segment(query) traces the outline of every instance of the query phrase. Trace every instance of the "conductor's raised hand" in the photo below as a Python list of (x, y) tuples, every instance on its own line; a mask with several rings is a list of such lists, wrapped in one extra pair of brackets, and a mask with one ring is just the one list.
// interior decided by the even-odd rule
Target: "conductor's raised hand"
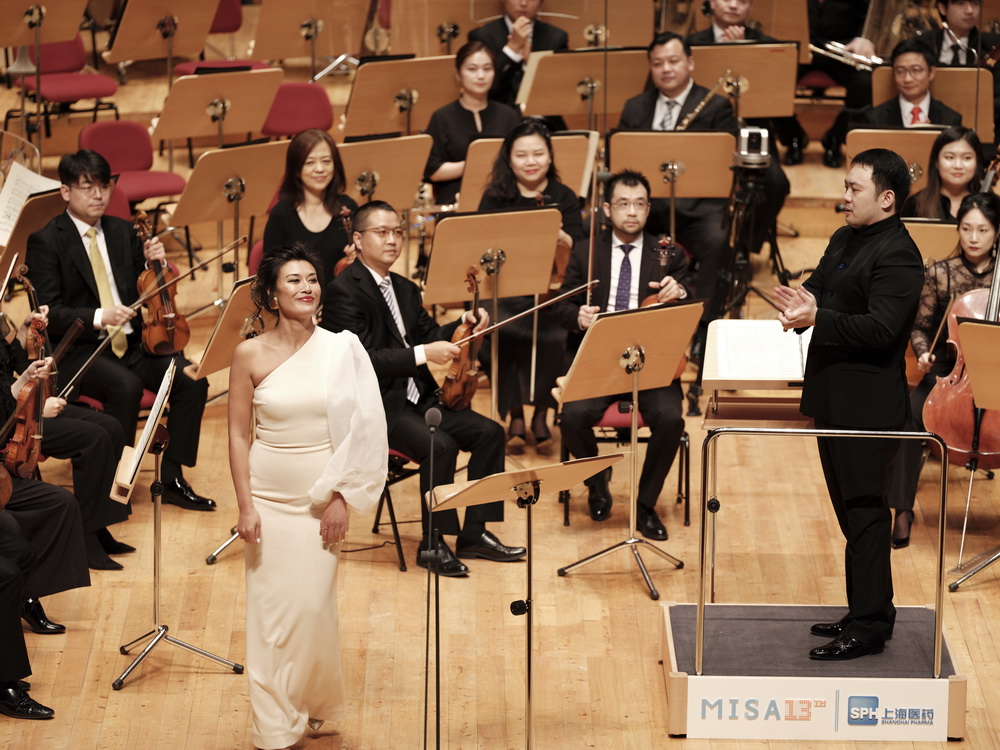
[(793, 298), (783, 305), (784, 309), (779, 314), (779, 320), (785, 329), (810, 327), (815, 325), (818, 306), (815, 297), (805, 287), (801, 287), (794, 292)]

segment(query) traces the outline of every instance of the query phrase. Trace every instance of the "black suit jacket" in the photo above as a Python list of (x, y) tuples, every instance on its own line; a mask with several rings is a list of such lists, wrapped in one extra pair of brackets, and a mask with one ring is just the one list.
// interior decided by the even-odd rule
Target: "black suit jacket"
[[(863, 122), (870, 127), (891, 128), (899, 128), (904, 127), (902, 112), (898, 97), (893, 97), (887, 101), (866, 111), (863, 116)], [(963, 124), (961, 114), (932, 97), (928, 114), (928, 118), (933, 125), (954, 126)]]
[(801, 404), (802, 413), (827, 423), (863, 429), (900, 429), (909, 413), (909, 400), (903, 360), (923, 283), (922, 257), (898, 215), (859, 230), (844, 226), (834, 234), (816, 269), (803, 286), (816, 297), (819, 307), (808, 353)]
[(449, 339), (460, 321), (443, 326), (438, 325), (424, 309), (419, 288), (411, 281), (395, 273), (390, 275), (409, 344), (403, 341), (389, 308), (370, 271), (358, 260), (353, 263), (329, 284), (323, 294), (323, 327), (335, 332), (348, 330), (356, 334), (368, 352), (380, 384), (388, 429), (390, 433), (406, 404), (407, 378), (415, 378), (423, 398), (437, 390), (438, 386), (426, 365), (417, 366), (413, 346)]
[[(514, 104), (523, 74), (522, 63), (513, 60), (502, 52), (509, 36), (505, 19), (501, 17), (483, 26), (471, 30), (468, 35), (469, 41), (480, 41), (490, 48), (496, 56), (496, 68), (495, 79), (491, 98), (510, 105)], [(562, 50), (568, 49), (568, 35), (562, 29), (536, 19), (534, 23), (531, 51)]]
[[(85, 326), (75, 345), (92, 347), (100, 332), (93, 328), (94, 313), (101, 304), (85, 238), (81, 238), (68, 214), (64, 212), (28, 238), (26, 260), (39, 303), (49, 306), (49, 332), (55, 344), (76, 319), (80, 318)], [(116, 287), (122, 304), (130, 305), (138, 299), (137, 279), (146, 266), (142, 243), (130, 223), (114, 217), (104, 216), (101, 221)], [(142, 316), (138, 314), (132, 321), (133, 333), (130, 338), (141, 336)]]
[[(684, 250), (676, 247), (668, 259), (666, 274), (661, 270), (658, 239), (645, 231), (642, 236), (642, 248), (639, 266), (639, 302), (655, 291), (649, 286), (650, 282), (659, 281), (667, 274), (684, 284), (688, 299), (694, 298), (693, 291), (685, 282), (688, 264)], [(593, 277), (601, 281), (593, 291), (591, 297), (591, 305), (600, 307), (602, 312), (609, 310), (611, 267), (611, 232), (606, 232), (597, 240), (594, 254)], [(586, 303), (586, 293), (582, 292), (556, 304), (553, 313), (560, 324), (569, 331), (568, 348), (571, 355), (575, 353), (583, 336), (578, 323), (579, 308)], [(575, 243), (559, 293), (563, 294), (587, 282), (589, 259), (589, 238)]]
[[(729, 132), (735, 134), (737, 129), (737, 123), (728, 99), (718, 95), (714, 95), (686, 129), (690, 132)], [(623, 109), (618, 126), (619, 130), (652, 130), (656, 102), (660, 92), (653, 88), (628, 100)], [(687, 115), (695, 109), (708, 93), (708, 89), (695, 83), (676, 117), (676, 124), (682, 122)]]
[[(714, 29), (710, 26), (709, 28), (700, 30), (693, 33), (687, 37), (688, 44), (692, 46), (702, 46), (713, 45), (717, 43), (714, 36)], [(754, 28), (745, 27), (745, 38), (754, 42), (763, 43), (772, 43), (778, 41), (774, 38), (769, 36)]]
[[(935, 61), (939, 60), (942, 45), (946, 45), (949, 49), (953, 43), (950, 37), (947, 37), (943, 28), (939, 28), (919, 34), (915, 38), (928, 47)], [(991, 33), (981, 34), (978, 28), (973, 28), (969, 35), (969, 47), (977, 52), (980, 60), (1000, 42), (1000, 35)], [(971, 66), (975, 65), (974, 55), (967, 55), (963, 66)], [(940, 66), (945, 63), (936, 63)]]

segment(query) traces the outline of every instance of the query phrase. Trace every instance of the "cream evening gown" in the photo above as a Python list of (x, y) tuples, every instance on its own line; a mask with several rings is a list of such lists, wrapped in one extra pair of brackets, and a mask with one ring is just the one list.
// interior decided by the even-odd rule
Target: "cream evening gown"
[(254, 504), (261, 518), (261, 542), (245, 545), (247, 588), (247, 663), (255, 745), (265, 750), (292, 745), (304, 735), (308, 719), (336, 720), (343, 714), (344, 692), (339, 651), (336, 585), (340, 545), (325, 545), (319, 533), (319, 522), (333, 490), (341, 491), (352, 510), (367, 512), (377, 500), (386, 476), (385, 422), (377, 382), (366, 352), (352, 333), (333, 334), (318, 327), (305, 345), (262, 380), (254, 391), (255, 439), (250, 452), (250, 483)]

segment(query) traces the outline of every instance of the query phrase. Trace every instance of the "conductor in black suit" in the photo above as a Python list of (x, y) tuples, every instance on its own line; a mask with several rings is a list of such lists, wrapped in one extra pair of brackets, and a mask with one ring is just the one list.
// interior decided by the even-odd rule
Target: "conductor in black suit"
[[(85, 324), (84, 331), (67, 353), (61, 370), (74, 374), (95, 350), (99, 340), (111, 335), (111, 341), (80, 381), (79, 393), (103, 401), (105, 413), (118, 420), (127, 444), (133, 444), (144, 387), (156, 391), (173, 356), (150, 355), (142, 346), (142, 317), (129, 307), (138, 300), (137, 280), (147, 264), (165, 260), (164, 247), (156, 237), (143, 243), (128, 222), (105, 214), (111, 192), (111, 170), (106, 160), (94, 151), (84, 150), (62, 156), (59, 164), (60, 190), (68, 209), (27, 239), (27, 262), (40, 304), (49, 306), (49, 331), (55, 345), (78, 317)], [(169, 443), (162, 460), (163, 501), (193, 510), (215, 510), (215, 501), (196, 494), (183, 476), (182, 467), (196, 465), (201, 421), (208, 390), (207, 380), (192, 380), (182, 371), (188, 360), (177, 354), (177, 369), (170, 394)]]
[[(504, 427), (470, 409), (454, 411), (440, 405), (442, 419), (434, 439), (433, 478), (430, 473), (430, 433), (424, 419), (428, 408), (438, 405), (438, 386), (425, 363), (448, 364), (459, 354), (459, 348), (450, 342), (459, 321), (440, 327), (423, 308), (420, 290), (413, 282), (389, 270), (401, 251), (403, 231), (399, 216), (389, 204), (374, 200), (360, 207), (353, 217), (354, 243), (358, 250), (357, 260), (328, 285), (323, 295), (324, 327), (335, 332), (347, 329), (357, 335), (368, 352), (380, 383), (387, 425), (389, 446), (420, 463), (421, 498), (431, 487), (453, 482), (459, 449), (472, 452), (467, 469), (470, 480), (504, 471)], [(454, 509), (434, 514), (434, 522), (443, 535), (457, 535), (457, 556), (505, 562), (520, 559), (527, 552), (521, 547), (508, 547), (486, 528), (486, 522), (503, 521), (503, 503), (499, 501), (468, 508), (461, 529)], [(440, 547), (445, 559), (438, 567), (439, 574), (454, 577), (467, 575), (468, 570), (442, 541)], [(488, 314), (480, 308), (479, 331), (488, 325)], [(428, 508), (422, 503), (425, 530)], [(429, 543), (425, 537), (419, 549), (428, 549)], [(418, 565), (427, 565), (418, 557)]]
[(891, 57), (894, 79), (899, 95), (865, 112), (864, 123), (872, 127), (891, 128), (909, 128), (929, 125), (952, 126), (961, 125), (962, 115), (931, 96), (930, 86), (935, 77), (936, 67), (934, 58), (925, 44), (915, 39), (909, 39), (898, 43), (893, 50)]
[[(922, 259), (897, 212), (910, 191), (910, 176), (903, 158), (886, 149), (870, 149), (855, 156), (845, 182), (846, 225), (834, 234), (814, 273), (798, 290), (776, 287), (782, 325), (800, 332), (812, 326), (800, 410), (822, 429), (901, 430), (909, 415), (909, 400), (903, 360), (923, 283)], [(811, 659), (844, 660), (881, 652), (892, 634), (895, 616), (890, 561), (891, 516), (886, 495), (892, 459), (899, 441), (886, 439), (819, 437), (819, 453), (829, 493), (846, 541), (846, 586), (849, 611), (839, 622), (812, 625), (811, 633), (833, 639), (810, 652)]]
[[(686, 276), (687, 260), (683, 251), (676, 248), (665, 258), (666, 268), (661, 267), (660, 246), (656, 238), (644, 231), (650, 208), (650, 186), (645, 176), (635, 171), (623, 171), (612, 176), (606, 184), (603, 211), (611, 223), (611, 232), (604, 234), (596, 245), (593, 269), (594, 278), (601, 280), (587, 306), (585, 293), (556, 304), (554, 315), (571, 332), (570, 355), (575, 354), (584, 333), (599, 312), (637, 308), (649, 295), (656, 294), (659, 303), (687, 299), (691, 294), (681, 281)], [(667, 532), (654, 507), (679, 446), (684, 427), (681, 408), (682, 396), (680, 382), (677, 378), (669, 386), (642, 390), (638, 395), (639, 410), (652, 432), (638, 485), (637, 529), (649, 539), (666, 540)], [(630, 396), (621, 394), (567, 402), (562, 409), (560, 422), (563, 439), (570, 453), (577, 458), (598, 455), (593, 428), (610, 404)], [(591, 517), (600, 522), (609, 517), (612, 501), (606, 471), (586, 480)], [(574, 247), (560, 293), (567, 292), (586, 282), (589, 268), (589, 241), (583, 240)]]
[(513, 106), (523, 75), (523, 67), (531, 51), (568, 50), (568, 34), (554, 25), (535, 19), (544, 0), (501, 0), (503, 16), (483, 26), (469, 31), (468, 41), (479, 41), (487, 45), (496, 55), (496, 75), (491, 98)]

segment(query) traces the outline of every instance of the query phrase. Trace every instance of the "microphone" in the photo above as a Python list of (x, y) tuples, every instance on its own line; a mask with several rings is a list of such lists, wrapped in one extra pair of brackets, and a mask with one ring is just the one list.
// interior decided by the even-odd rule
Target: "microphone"
[(425, 414), (425, 423), (432, 433), (436, 431), (440, 424), (442, 419), (442, 412), (436, 407), (430, 407)]

